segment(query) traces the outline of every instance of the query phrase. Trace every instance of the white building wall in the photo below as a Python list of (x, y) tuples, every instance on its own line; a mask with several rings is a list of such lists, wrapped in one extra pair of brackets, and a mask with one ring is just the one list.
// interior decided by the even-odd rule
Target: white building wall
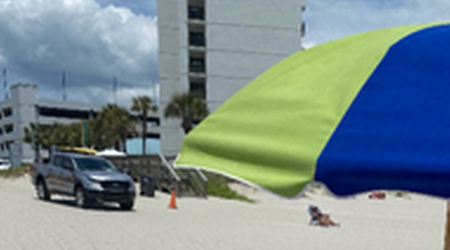
[(24, 128), (30, 125), (30, 123), (35, 121), (36, 114), (35, 109), (37, 97), (37, 85), (25, 85), (15, 85), (11, 87), (11, 99), (14, 109), (16, 115), (14, 116), (16, 119), (14, 129), (14, 135), (15, 135), (13, 148), (11, 148), (12, 158), (11, 157), (13, 166), (21, 165), (22, 159), (33, 159), (32, 148), (29, 144), (26, 144), (22, 141), (25, 135), (24, 132)]
[[(181, 40), (185, 40), (181, 35), (181, 29), (183, 25), (182, 20), (187, 18), (182, 18), (183, 12), (186, 8), (186, 0), (161, 0), (157, 2), (158, 12), (158, 22), (159, 48), (159, 73), (160, 95), (160, 109), (161, 117), (163, 117), (164, 109), (170, 100), (171, 96), (175, 93), (183, 93), (187, 88), (187, 84), (182, 82), (182, 72), (186, 72), (186, 68), (183, 68), (185, 62), (181, 58), (181, 53), (188, 53), (181, 46)], [(176, 144), (182, 137), (179, 130), (179, 121), (175, 119), (163, 119), (161, 122), (161, 141), (167, 142), (161, 145), (161, 152), (170, 152), (170, 145)]]
[[(205, 48), (206, 68), (206, 99), (211, 113), (236, 92), (270, 67), (292, 54), (302, 49), (301, 42), (302, 10), (305, 5), (305, 0), (205, 0), (205, 22), (206, 44)], [(189, 25), (196, 22), (187, 20), (188, 0), (158, 0), (159, 59), (161, 112), (161, 147), (162, 153), (168, 156), (176, 155), (179, 151), (184, 134), (180, 126), (181, 121), (177, 119), (164, 119), (163, 112), (172, 95), (176, 93), (184, 93), (189, 91), (189, 50), (188, 41)]]

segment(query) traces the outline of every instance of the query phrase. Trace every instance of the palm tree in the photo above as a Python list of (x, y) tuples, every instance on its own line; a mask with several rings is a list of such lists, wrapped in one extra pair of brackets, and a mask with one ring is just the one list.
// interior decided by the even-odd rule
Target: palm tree
[(37, 125), (34, 123), (30, 123), (29, 127), (24, 127), (24, 142), (32, 144), (35, 154), (37, 160), (39, 156), (40, 149), (50, 149), (52, 145), (69, 146), (80, 146), (81, 144), (79, 139), (81, 136), (81, 131), (79, 128), (81, 125), (81, 123), (75, 123), (67, 125), (60, 124), (56, 123), (48, 125), (49, 124), (41, 124)]
[(141, 124), (142, 122), (142, 154), (145, 155), (146, 149), (147, 126), (147, 124), (148, 111), (151, 111), (155, 112), (159, 109), (158, 108), (157, 106), (153, 104), (153, 102), (151, 98), (147, 96), (139, 96), (135, 98), (133, 98), (132, 110), (137, 112), (140, 113), (140, 117), (142, 118)]
[(82, 136), (82, 123), (80, 122), (76, 122), (78, 123), (73, 123), (65, 125), (62, 125), (61, 128), (63, 135), (65, 145), (74, 147), (78, 146), (82, 146), (82, 140), (80, 139)]
[(107, 122), (102, 119), (101, 118), (102, 114), (100, 111), (94, 119), (92, 119), (88, 120), (88, 142), (91, 147), (98, 149), (103, 149), (105, 146), (106, 137), (104, 133), (101, 131), (105, 130)]
[(32, 147), (34, 151), (34, 155), (35, 159), (39, 159), (39, 154), (40, 148), (45, 147), (44, 143), (43, 138), (48, 138), (42, 134), (46, 131), (44, 127), (38, 129), (39, 125), (37, 125), (34, 123), (30, 123), (29, 127), (25, 127), (24, 130), (24, 139), (23, 137), (24, 142), (29, 143)]
[(80, 144), (80, 140), (74, 141), (73, 138), (74, 138), (81, 135), (80, 131), (77, 131), (73, 130), (73, 126), (61, 124), (59, 123), (53, 123), (53, 124), (48, 127), (51, 131), (51, 132), (49, 136), (49, 140), (52, 145), (67, 146), (79, 146)]
[(181, 126), (185, 133), (186, 134), (193, 129), (195, 123), (197, 123), (203, 119), (207, 116), (209, 112), (206, 103), (203, 99), (197, 98), (190, 93), (183, 94), (174, 95), (165, 110), (164, 116), (167, 118), (181, 118), (182, 120)]
[(101, 149), (105, 147), (114, 147), (118, 148), (120, 144), (125, 147), (127, 138), (135, 134), (135, 122), (131, 116), (131, 115), (126, 109), (122, 108), (115, 104), (108, 104), (104, 106), (97, 116), (94, 122), (91, 123), (93, 128), (93, 137), (97, 147)]

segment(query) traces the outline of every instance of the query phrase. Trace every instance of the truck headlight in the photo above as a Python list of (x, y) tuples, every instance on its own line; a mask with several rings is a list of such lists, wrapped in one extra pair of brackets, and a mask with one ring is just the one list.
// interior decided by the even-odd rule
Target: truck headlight
[(102, 191), (103, 189), (102, 185), (98, 182), (94, 180), (90, 179), (86, 179), (83, 184), (84, 184), (85, 188), (92, 190), (98, 191)]
[(94, 182), (90, 182), (90, 184), (92, 188), (92, 189), (99, 190), (103, 190), (102, 185), (98, 182), (92, 181)]

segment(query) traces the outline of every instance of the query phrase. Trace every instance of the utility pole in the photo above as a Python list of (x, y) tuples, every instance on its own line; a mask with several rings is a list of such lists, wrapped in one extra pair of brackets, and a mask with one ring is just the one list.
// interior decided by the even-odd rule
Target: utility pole
[(116, 94), (117, 90), (117, 79), (114, 75), (113, 80), (113, 84), (112, 88), (113, 94), (113, 98), (114, 104), (117, 104), (117, 99), (115, 98), (117, 98)]
[(7, 69), (4, 69), (3, 72), (4, 89), (4, 98), (6, 99), (8, 98), (7, 89)]
[(65, 72), (63, 69), (62, 74), (62, 100), (65, 101), (66, 101), (67, 98), (66, 93), (66, 85)]

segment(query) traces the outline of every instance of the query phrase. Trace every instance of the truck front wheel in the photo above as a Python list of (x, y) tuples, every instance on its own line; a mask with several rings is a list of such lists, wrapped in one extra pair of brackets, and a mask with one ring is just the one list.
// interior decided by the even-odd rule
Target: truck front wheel
[(77, 206), (81, 208), (87, 208), (89, 204), (88, 200), (86, 196), (85, 191), (81, 186), (79, 186), (76, 188), (75, 195), (75, 201)]
[(50, 192), (49, 192), (44, 180), (43, 179), (39, 179), (37, 183), (36, 189), (37, 197), (42, 200), (49, 201), (51, 198)]

